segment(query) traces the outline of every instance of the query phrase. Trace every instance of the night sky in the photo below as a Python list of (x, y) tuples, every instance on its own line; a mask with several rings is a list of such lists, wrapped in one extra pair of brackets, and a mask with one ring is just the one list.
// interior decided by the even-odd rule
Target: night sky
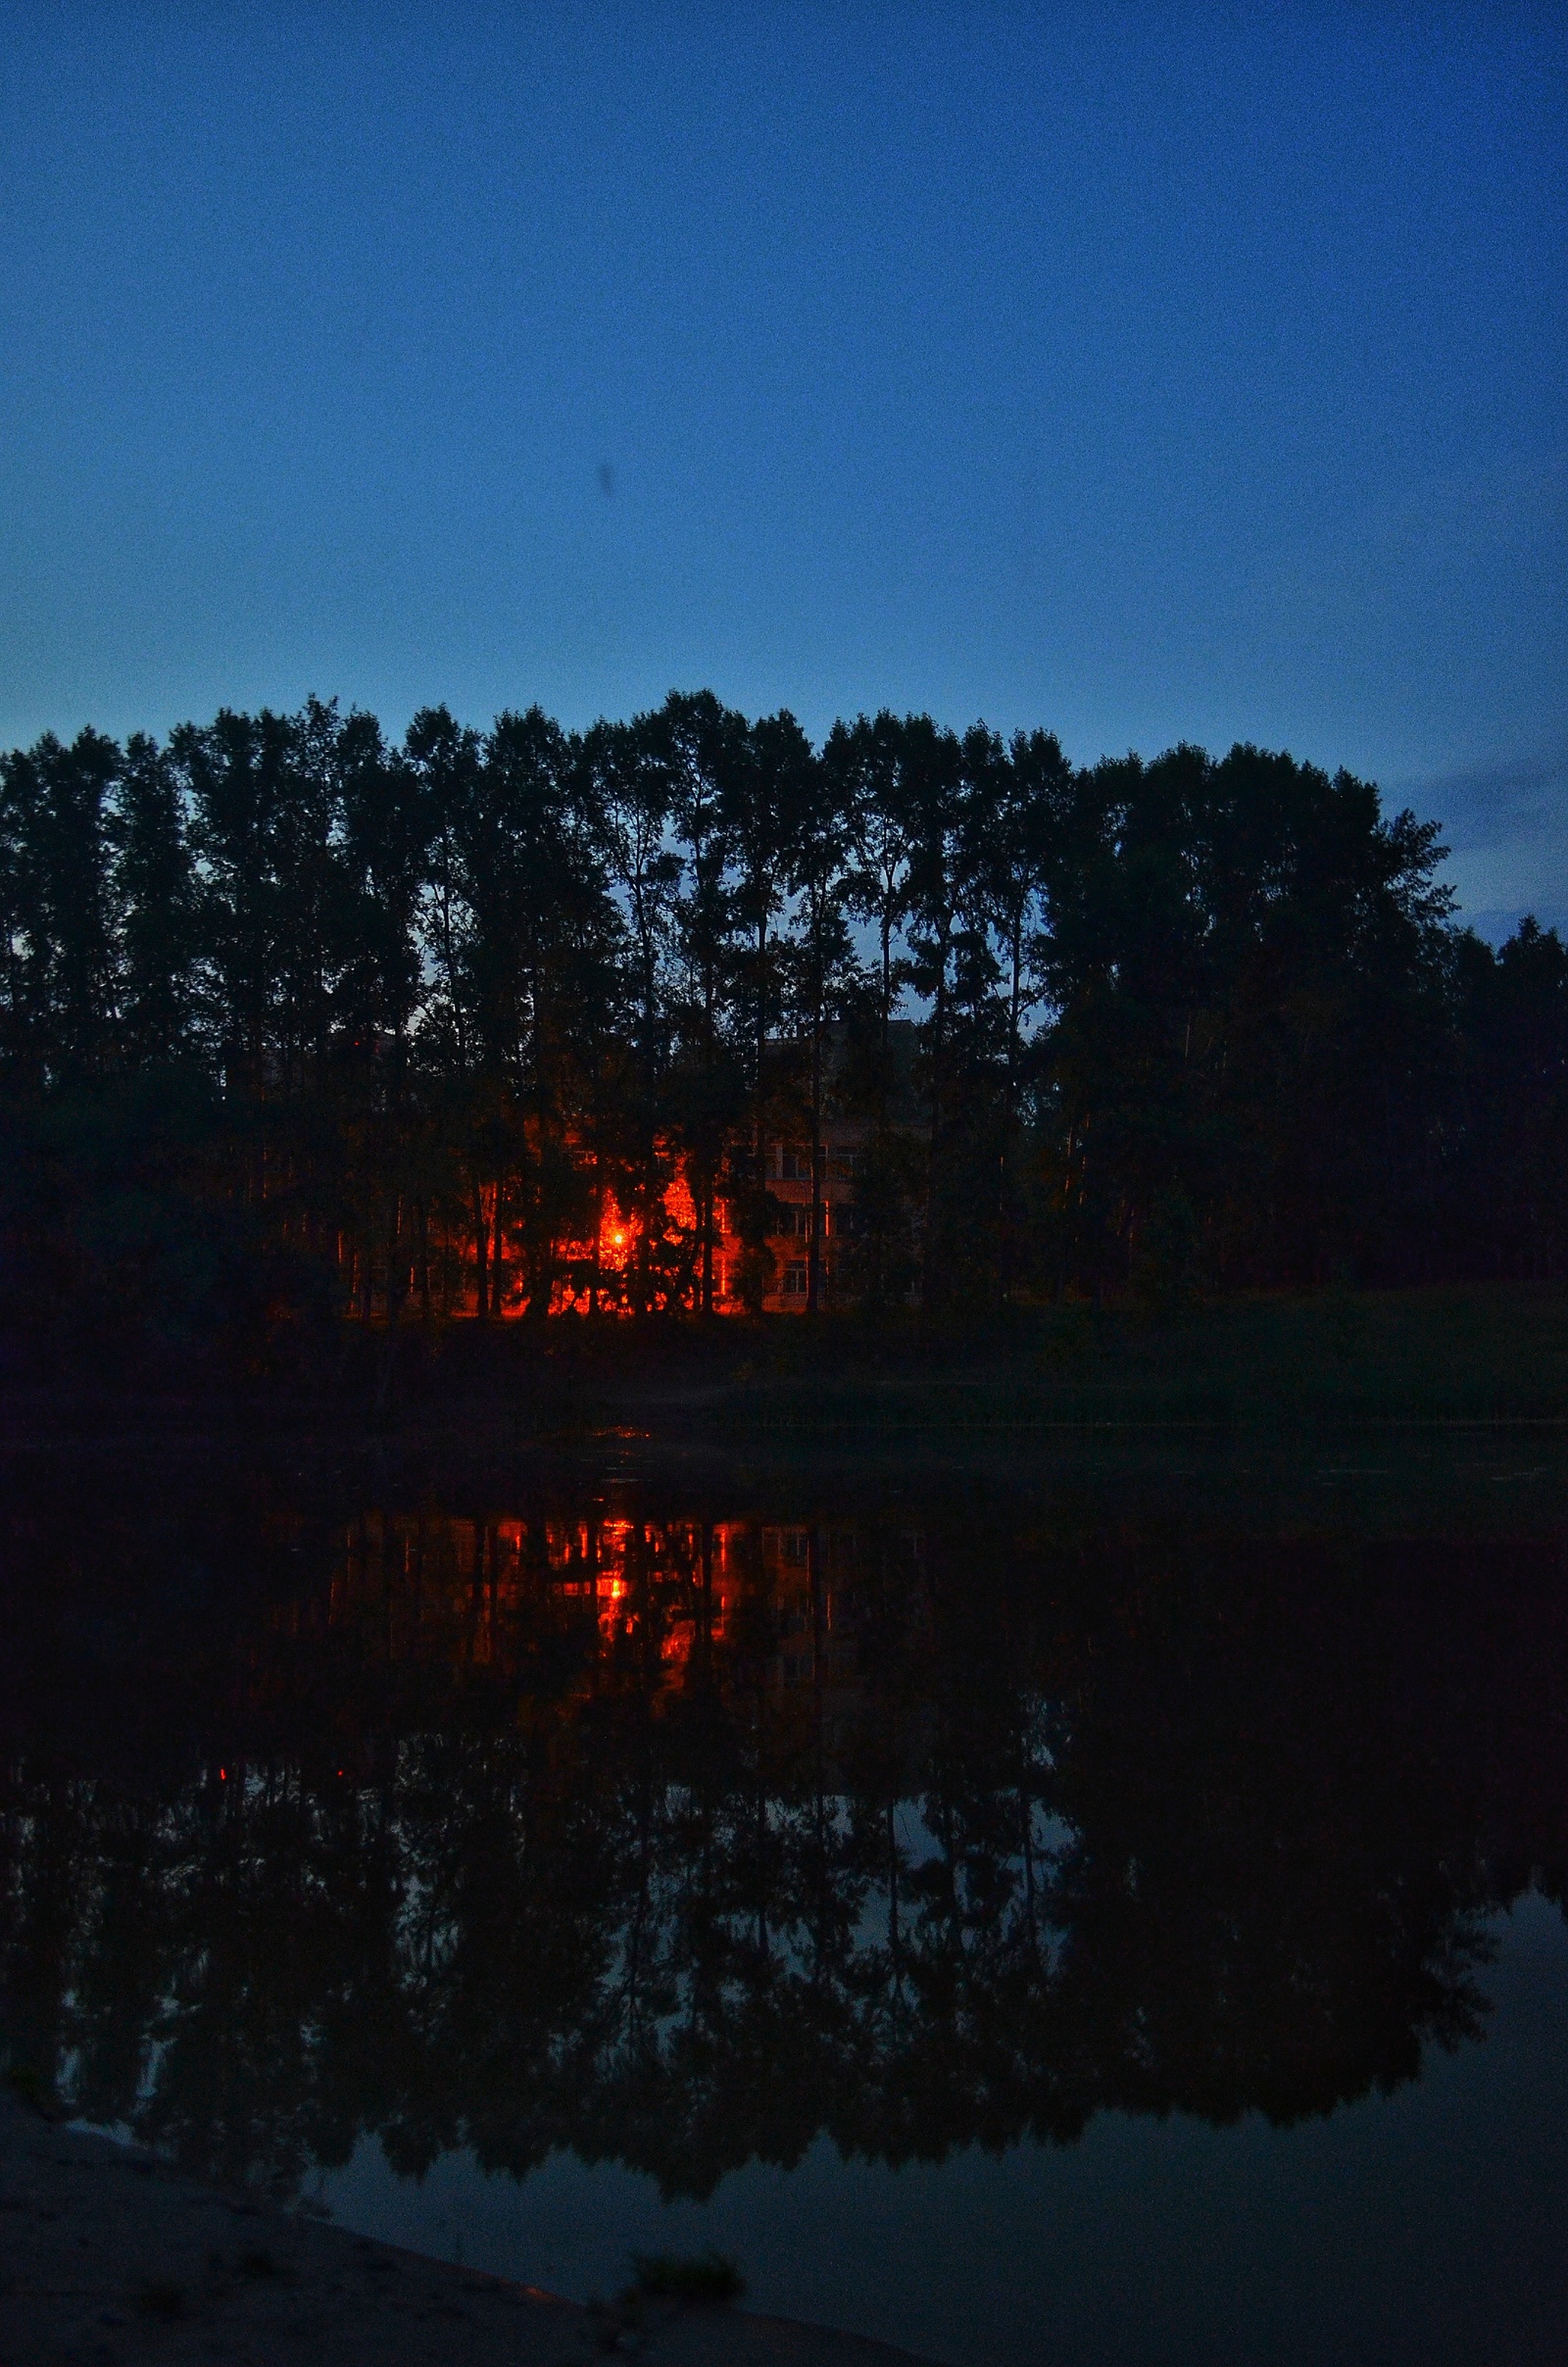
[(1366, 773), (1447, 825), (1465, 908), (1491, 930), (1525, 907), (1568, 918), (1568, 10), (809, 6), (143, 8), (0, 6), (0, 743), (93, 722), (113, 731), (334, 692), (400, 729), (416, 705), (444, 699), (469, 721), (537, 699), (573, 724), (705, 684), (751, 713), (788, 704), (809, 728), (877, 705), (1056, 728), (1072, 756), (1246, 737)]

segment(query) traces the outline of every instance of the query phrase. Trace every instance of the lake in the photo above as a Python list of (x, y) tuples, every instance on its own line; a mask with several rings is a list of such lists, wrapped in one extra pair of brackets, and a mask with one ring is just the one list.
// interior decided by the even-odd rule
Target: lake
[(583, 2297), (623, 2284), (634, 2252), (720, 2249), (739, 2259), (756, 2306), (872, 2333), (942, 2361), (1544, 2360), (1559, 2356), (1568, 2289), (1568, 1473), (1552, 1433), (1452, 1432), (1398, 1439), (1024, 1446), (996, 1469), (836, 1459), (831, 1468), (639, 1463), (634, 1444), (508, 1464), (152, 1449), (8, 1457), (2, 1524), (3, 2031), (11, 2064), (55, 2081), (76, 2113), (379, 2235)]

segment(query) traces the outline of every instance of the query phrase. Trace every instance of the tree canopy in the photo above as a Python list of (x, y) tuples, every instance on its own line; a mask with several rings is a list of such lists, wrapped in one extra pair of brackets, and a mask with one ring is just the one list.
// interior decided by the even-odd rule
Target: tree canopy
[(478, 731), (425, 708), (394, 746), (372, 716), (313, 699), (295, 715), (232, 713), (122, 746), (92, 729), (0, 758), (0, 1093), (8, 1117), (0, 1188), (8, 1312), (46, 1323), (67, 1301), (123, 1309), (179, 1304), (195, 1244), (252, 1299), (294, 1295), (364, 1314), (715, 1310), (719, 1240), (745, 1244), (733, 1304), (760, 1307), (777, 1261), (767, 1145), (794, 1142), (811, 1182), (807, 1307), (826, 1304), (820, 1235), (826, 1127), (859, 1128), (853, 1249), (836, 1267), (841, 1296), (937, 1308), (1061, 1296), (1563, 1272), (1568, 1148), (1568, 952), (1531, 920), (1497, 953), (1454, 921), (1436, 823), (1385, 811), (1375, 785), (1248, 745), (1071, 765), (1050, 732), (956, 731), (890, 712), (837, 723), (818, 751), (787, 712), (750, 721), (706, 691), (575, 734), (533, 707)]

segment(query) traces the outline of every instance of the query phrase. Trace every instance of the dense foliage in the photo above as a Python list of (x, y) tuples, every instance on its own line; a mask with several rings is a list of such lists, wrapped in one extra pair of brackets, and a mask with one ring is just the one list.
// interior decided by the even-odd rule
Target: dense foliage
[[(919, 715), (840, 722), (815, 751), (788, 713), (750, 722), (706, 693), (571, 735), (535, 708), (478, 732), (426, 709), (394, 748), (371, 716), (312, 701), (296, 715), (231, 714), (122, 746), (90, 730), (0, 759), (0, 1201), (8, 1320), (44, 1330), (82, 1314), (171, 1333), (295, 1312), (713, 1308), (720, 1233), (746, 1244), (740, 1299), (759, 1307), (773, 1270), (768, 1143), (808, 1145), (816, 1177), (830, 1119), (860, 1121), (854, 1295), (933, 1308), (1131, 1289), (1161, 1297), (1244, 1285), (1562, 1273), (1568, 1163), (1568, 952), (1529, 920), (1498, 955), (1451, 920), (1436, 824), (1383, 813), (1375, 787), (1246, 746), (1072, 766), (1049, 733), (950, 732)], [(610, 1266), (599, 1256), (609, 1209), (632, 1247)]]

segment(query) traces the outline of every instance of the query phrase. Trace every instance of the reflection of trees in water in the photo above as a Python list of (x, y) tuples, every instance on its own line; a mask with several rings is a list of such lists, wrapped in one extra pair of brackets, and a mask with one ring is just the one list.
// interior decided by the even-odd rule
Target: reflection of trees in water
[[(221, 2170), (293, 2182), (311, 2160), (341, 2161), (366, 2128), (410, 2171), (460, 2142), (520, 2174), (560, 2145), (648, 2167), (668, 2191), (702, 2194), (750, 2154), (791, 2163), (822, 2129), (845, 2149), (896, 2161), (1036, 2133), (1070, 2139), (1100, 2107), (1293, 2118), (1416, 2075), (1424, 2042), (1454, 2043), (1477, 2027), (1480, 1917), (1538, 1874), (1562, 1896), (1565, 1624), (1511, 1553), (1339, 1553), (1083, 1523), (1023, 1535), (966, 1509), (919, 1525), (405, 1517), (252, 1526), (242, 1551), (268, 1609), (243, 1628), (177, 1596), (164, 1617), (36, 1533), (4, 1799), (4, 2015), (12, 2051), (64, 2066), (78, 2106)], [(98, 1605), (98, 1645), (66, 1648), (89, 1593)]]

